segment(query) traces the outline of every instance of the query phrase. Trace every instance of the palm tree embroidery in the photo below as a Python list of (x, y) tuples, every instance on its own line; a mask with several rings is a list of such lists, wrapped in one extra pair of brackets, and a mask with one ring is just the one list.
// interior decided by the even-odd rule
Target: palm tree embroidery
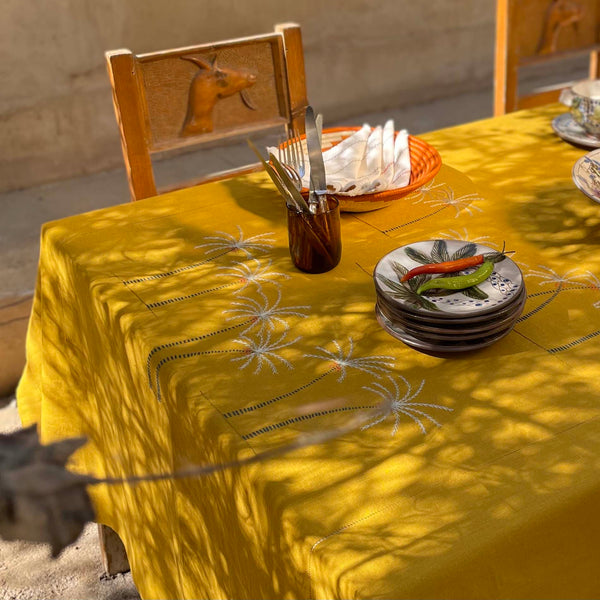
[(460, 231), (451, 229), (446, 232), (439, 233), (439, 237), (451, 240), (458, 240), (466, 242), (471, 242), (477, 244), (484, 244), (494, 248), (498, 245), (489, 241), (490, 236), (479, 236), (474, 238), (469, 235), (466, 227)]
[(332, 372), (336, 372), (340, 373), (336, 381), (341, 382), (345, 379), (348, 367), (354, 369), (379, 377), (381, 373), (385, 373), (394, 366), (394, 357), (386, 355), (380, 355), (364, 357), (352, 357), (354, 350), (354, 342), (350, 336), (347, 341), (349, 346), (346, 354), (337, 340), (332, 341), (337, 351), (333, 352), (321, 347), (316, 348), (322, 354), (306, 354), (305, 357), (310, 357), (333, 362)]
[(422, 419), (427, 419), (437, 427), (442, 427), (439, 422), (420, 408), (428, 408), (438, 409), (446, 411), (454, 411), (451, 408), (431, 403), (412, 402), (420, 393), (426, 380), (423, 380), (416, 391), (412, 393), (412, 388), (406, 378), (400, 375), (400, 379), (405, 383), (406, 391), (401, 398), (399, 384), (389, 376), (390, 387), (377, 382), (362, 388), (377, 394), (381, 399), (380, 405), (381, 414), (371, 422), (365, 425), (360, 429), (365, 430), (385, 421), (390, 416), (394, 416), (394, 423), (391, 434), (393, 437), (397, 432), (402, 414), (408, 417), (418, 425), (423, 434), (428, 433)]
[(255, 251), (266, 252), (275, 241), (272, 239), (273, 233), (266, 233), (260, 234), (244, 239), (242, 230), (240, 226), (236, 225), (238, 232), (237, 238), (230, 234), (218, 231), (219, 236), (211, 236), (203, 238), (209, 242), (195, 246), (195, 249), (206, 248), (210, 251), (217, 250), (221, 251), (217, 254), (209, 257), (201, 261), (162, 273), (157, 273), (124, 281), (124, 285), (130, 285), (152, 280), (160, 279), (178, 274), (198, 267), (213, 261), (220, 257), (237, 250), (241, 250), (248, 257), (252, 256), (251, 251)]
[(253, 252), (267, 252), (274, 242), (272, 238), (273, 233), (263, 233), (244, 239), (243, 233), (240, 226), (236, 225), (238, 232), (237, 239), (234, 235), (220, 231), (215, 232), (220, 235), (204, 237), (205, 242), (196, 246), (195, 249), (206, 249), (210, 251), (218, 250), (220, 253), (212, 257), (211, 261), (230, 252), (241, 250), (247, 257), (251, 257)]
[(426, 183), (417, 190), (407, 198), (413, 201), (412, 204), (417, 204), (429, 197), (440, 192), (445, 193), (443, 190), (445, 188), (449, 188), (448, 183), (442, 183), (436, 184), (434, 179), (430, 180), (432, 181)]
[(280, 307), (281, 295), (279, 290), (276, 302), (271, 304), (263, 291), (257, 290), (263, 300), (262, 303), (252, 298), (242, 297), (240, 302), (233, 302), (232, 305), (241, 307), (224, 311), (224, 314), (234, 314), (228, 321), (243, 319), (237, 323), (206, 333), (181, 340), (170, 342), (154, 347), (147, 357), (147, 372), (149, 385), (152, 389), (151, 365), (153, 356), (158, 352), (162, 350), (196, 342), (213, 337), (220, 334), (244, 327), (241, 333), (245, 334), (255, 328), (258, 335), (264, 334), (266, 328), (274, 331), (276, 324), (282, 324), (286, 330), (290, 328), (283, 317), (288, 316), (306, 317), (306, 314), (300, 311), (311, 309), (309, 306)]
[(217, 277), (234, 277), (235, 281), (227, 283), (207, 289), (201, 290), (193, 293), (167, 299), (146, 305), (147, 308), (152, 309), (195, 298), (199, 296), (229, 288), (241, 282), (241, 287), (232, 293), (238, 294), (245, 289), (253, 282), (259, 291), (264, 283), (268, 282), (277, 285), (279, 283), (272, 278), (277, 278), (290, 279), (289, 275), (270, 270), (272, 262), (269, 260), (267, 265), (263, 266), (257, 259), (251, 259), (255, 262), (255, 266), (249, 266), (244, 263), (237, 263), (237, 266), (229, 267), (219, 267), (218, 270), (226, 270), (226, 273), (217, 273)]
[(289, 275), (271, 270), (272, 261), (270, 259), (266, 265), (262, 265), (260, 261), (256, 259), (251, 260), (255, 263), (251, 266), (240, 262), (236, 266), (228, 267), (220, 267), (219, 270), (224, 270), (224, 273), (217, 273), (217, 276), (224, 277), (235, 277), (242, 283), (241, 287), (233, 293), (238, 294), (245, 289), (253, 282), (260, 291), (262, 283), (271, 283), (278, 285), (277, 279), (290, 279)]
[(160, 372), (163, 365), (174, 360), (203, 356), (225, 354), (239, 354), (243, 355), (231, 359), (235, 361), (244, 361), (241, 370), (256, 361), (256, 367), (252, 373), (259, 374), (264, 366), (268, 366), (274, 374), (278, 372), (274, 361), (278, 361), (289, 369), (293, 368), (291, 363), (275, 352), (295, 343), (299, 338), (290, 341), (284, 342), (287, 333), (285, 332), (275, 341), (271, 342), (271, 335), (268, 331), (265, 335), (259, 334), (256, 340), (244, 335), (232, 342), (245, 346), (241, 348), (197, 351), (168, 356), (161, 359), (156, 366), (155, 380), (157, 399), (161, 401)]
[(271, 303), (265, 294), (259, 288), (258, 292), (262, 298), (262, 302), (250, 297), (240, 297), (239, 301), (232, 302), (232, 306), (237, 307), (223, 312), (232, 316), (227, 319), (228, 321), (240, 319), (240, 317), (245, 320), (241, 323), (247, 327), (241, 332), (244, 334), (253, 328), (258, 327), (257, 334), (262, 335), (268, 329), (273, 332), (277, 324), (283, 326), (284, 330), (288, 330), (289, 326), (284, 317), (296, 316), (302, 318), (307, 316), (305, 312), (309, 310), (311, 306), (294, 306), (284, 307), (280, 306), (281, 298), (281, 291), (278, 290), (278, 294), (275, 302)]
[[(571, 269), (564, 273), (564, 275), (560, 275), (550, 268), (541, 265), (539, 271), (533, 270), (524, 276), (527, 277), (538, 277), (544, 281), (539, 282), (539, 285), (555, 284), (556, 287), (550, 298), (528, 313), (521, 316), (517, 321), (518, 324), (529, 318), (543, 309), (551, 303), (559, 294), (564, 289), (563, 284), (568, 283), (577, 283), (577, 279), (570, 278), (571, 274), (577, 271), (577, 269)], [(529, 297), (533, 297), (533, 294), (528, 296)]]
[(288, 392), (253, 405), (231, 411), (222, 415), (226, 418), (242, 415), (265, 407), (303, 391), (330, 375), (338, 373), (337, 383), (341, 383), (345, 378), (349, 368), (364, 372), (373, 375), (377, 378), (386, 373), (394, 366), (395, 357), (384, 355), (379, 355), (367, 357), (353, 357), (354, 345), (352, 338), (348, 338), (348, 351), (344, 350), (337, 340), (332, 341), (335, 347), (334, 353), (319, 346), (320, 354), (305, 354), (305, 356), (333, 362), (333, 364), (328, 370), (309, 381)]
[(421, 391), (424, 384), (424, 379), (417, 391), (411, 394), (411, 386), (404, 377), (400, 376), (408, 390), (401, 399), (398, 385), (389, 375), (388, 378), (392, 384), (392, 389), (376, 382), (371, 386), (363, 386), (364, 389), (374, 392), (382, 398), (382, 402), (376, 405), (344, 406), (326, 410), (321, 410), (298, 416), (294, 416), (279, 422), (267, 425), (241, 436), (246, 441), (262, 434), (277, 430), (292, 424), (336, 413), (351, 411), (379, 409), (381, 414), (373, 421), (363, 426), (360, 430), (365, 430), (386, 420), (389, 416), (394, 415), (395, 421), (391, 436), (396, 435), (402, 413), (416, 422), (423, 434), (427, 432), (422, 420), (426, 418), (437, 427), (441, 427), (440, 423), (421, 409), (422, 407), (439, 409), (451, 412), (452, 408), (430, 403), (417, 403), (412, 401)]
[(460, 196), (455, 196), (454, 190), (448, 187), (445, 197), (440, 199), (434, 198), (425, 200), (425, 204), (429, 204), (435, 207), (441, 206), (446, 207), (450, 206), (455, 208), (455, 219), (460, 215), (461, 211), (466, 211), (471, 217), (474, 210), (482, 212), (482, 208), (472, 203), (478, 200), (484, 199), (476, 193), (467, 194)]
[(473, 204), (474, 201), (483, 199), (477, 194), (467, 194), (459, 197), (455, 196), (454, 190), (446, 184), (439, 184), (430, 186), (420, 195), (414, 200), (413, 205), (422, 202), (433, 207), (432, 211), (415, 219), (384, 230), (384, 233), (389, 233), (431, 217), (448, 208), (455, 207), (455, 217), (456, 219), (463, 210), (471, 216), (474, 210), (482, 212), (481, 208)]
[(276, 341), (271, 341), (271, 332), (267, 331), (266, 333), (259, 333), (255, 340), (243, 334), (239, 339), (233, 341), (246, 347), (240, 351), (244, 354), (230, 360), (235, 361), (242, 361), (241, 369), (244, 369), (255, 362), (256, 364), (253, 374), (259, 374), (264, 366), (268, 366), (273, 374), (279, 373), (276, 366), (277, 361), (291, 370), (293, 366), (290, 362), (276, 353), (277, 351), (290, 346), (301, 338), (298, 337), (291, 341), (285, 341), (288, 332), (284, 332)]

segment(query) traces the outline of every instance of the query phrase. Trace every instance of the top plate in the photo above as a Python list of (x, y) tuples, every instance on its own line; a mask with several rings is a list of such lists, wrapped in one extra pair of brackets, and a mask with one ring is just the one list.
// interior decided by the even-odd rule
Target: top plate
[(594, 148), (600, 148), (600, 139), (589, 134), (575, 121), (570, 113), (565, 113), (552, 120), (552, 127), (555, 132), (560, 137), (565, 140), (585, 147)]
[(572, 169), (572, 177), (575, 184), (584, 194), (593, 200), (600, 203), (600, 149), (588, 153), (584, 156), (577, 160)]
[(477, 287), (488, 296), (484, 299), (470, 297), (468, 291), (453, 291), (438, 295), (418, 296), (408, 282), (400, 283), (399, 272), (424, 264), (415, 260), (408, 255), (417, 253), (429, 262), (440, 262), (444, 260), (451, 260), (467, 255), (474, 255), (498, 251), (487, 246), (461, 240), (429, 240), (414, 243), (395, 249), (380, 260), (374, 269), (374, 280), (378, 292), (401, 310), (416, 314), (434, 315), (445, 318), (472, 316), (496, 311), (513, 300), (523, 287), (523, 277), (518, 265), (508, 257), (494, 265), (494, 270), (491, 276)]

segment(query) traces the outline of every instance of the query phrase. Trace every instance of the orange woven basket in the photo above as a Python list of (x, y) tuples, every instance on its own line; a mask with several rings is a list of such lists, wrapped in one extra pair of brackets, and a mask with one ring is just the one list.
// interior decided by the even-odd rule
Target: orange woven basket
[[(354, 196), (340, 195), (335, 195), (340, 203), (340, 210), (346, 212), (364, 212), (382, 208), (399, 199), (415, 191), (428, 182), (437, 174), (442, 164), (440, 155), (436, 149), (424, 141), (409, 134), (408, 139), (411, 164), (411, 177), (408, 185), (402, 188), (392, 189), (370, 194)], [(331, 148), (360, 129), (360, 127), (336, 127), (323, 129), (322, 140), (323, 151)], [(308, 196), (308, 190), (303, 190), (303, 195)]]

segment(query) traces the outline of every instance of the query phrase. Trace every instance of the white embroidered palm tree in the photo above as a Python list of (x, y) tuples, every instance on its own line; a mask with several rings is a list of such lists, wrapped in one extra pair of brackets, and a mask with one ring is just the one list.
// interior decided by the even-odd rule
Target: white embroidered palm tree
[(382, 355), (363, 357), (352, 357), (354, 350), (354, 344), (352, 338), (348, 338), (349, 346), (346, 353), (339, 343), (335, 339), (333, 342), (337, 352), (332, 352), (321, 347), (316, 347), (322, 354), (307, 354), (304, 356), (316, 358), (333, 362), (336, 369), (340, 373), (337, 381), (340, 382), (345, 379), (347, 369), (351, 368), (371, 374), (379, 378), (381, 373), (385, 373), (394, 366), (394, 359), (392, 356)]
[(480, 244), (484, 244), (497, 249), (498, 245), (497, 244), (489, 241), (490, 236), (485, 236), (473, 237), (468, 234), (467, 228), (463, 228), (460, 232), (452, 229), (447, 232), (443, 232), (438, 235), (442, 238), (457, 240), (476, 243)]
[(384, 373), (394, 366), (394, 358), (390, 356), (376, 356), (351, 358), (354, 348), (353, 341), (349, 337), (349, 349), (346, 355), (338, 342), (334, 341), (337, 353), (331, 352), (320, 347), (316, 348), (323, 354), (306, 354), (305, 357), (311, 357), (333, 362), (333, 366), (321, 374), (291, 390), (285, 392), (277, 396), (240, 409), (235, 410), (224, 414), (225, 418), (237, 416), (258, 410), (272, 405), (283, 399), (288, 399), (297, 394), (304, 392), (309, 388), (330, 375), (339, 372), (338, 382), (342, 382), (345, 378), (347, 368), (353, 368), (373, 375), (377, 378), (381, 377), (380, 373)]
[(242, 319), (250, 324), (242, 331), (243, 334), (258, 326), (257, 334), (264, 334), (265, 330), (274, 331), (277, 324), (282, 325), (286, 331), (290, 328), (284, 317), (296, 316), (299, 317), (307, 317), (306, 313), (300, 311), (308, 311), (311, 306), (294, 306), (284, 307), (280, 306), (281, 298), (281, 291), (278, 290), (277, 298), (273, 304), (262, 291), (257, 290), (263, 300), (260, 301), (250, 297), (241, 297), (240, 301), (232, 302), (233, 309), (224, 311), (224, 313), (232, 315), (227, 321)]
[(286, 359), (278, 355), (276, 352), (290, 346), (301, 338), (296, 338), (291, 341), (284, 341), (288, 332), (284, 332), (277, 340), (272, 341), (271, 334), (268, 330), (265, 334), (260, 334), (254, 339), (244, 335), (233, 342), (244, 345), (243, 355), (232, 359), (232, 361), (242, 361), (241, 370), (254, 363), (257, 363), (253, 373), (258, 374), (264, 366), (268, 366), (274, 375), (278, 373), (276, 365), (277, 362), (285, 366), (289, 369), (293, 369), (293, 365)]
[(423, 201), (426, 197), (430, 197), (433, 193), (438, 194), (438, 193), (445, 194), (444, 188), (449, 188), (448, 184), (444, 183), (435, 184), (435, 178), (422, 186), (407, 198), (412, 200), (414, 205)]
[(554, 283), (558, 285), (561, 285), (565, 283), (577, 283), (577, 279), (570, 276), (579, 270), (575, 268), (569, 270), (562, 275), (560, 275), (552, 269), (544, 266), (540, 266), (540, 271), (532, 270), (524, 276), (529, 277), (538, 277), (546, 281), (540, 281), (540, 285), (550, 284)]
[(229, 267), (221, 267), (218, 269), (226, 272), (221, 273), (217, 273), (217, 276), (226, 277), (234, 277), (240, 280), (243, 285), (234, 293), (237, 294), (244, 290), (253, 282), (261, 290), (261, 283), (274, 283), (278, 286), (277, 279), (290, 279), (289, 275), (271, 270), (272, 261), (271, 260), (265, 265), (256, 259), (252, 259), (253, 264), (249, 265), (245, 263), (239, 263), (235, 266)]
[(434, 206), (446, 205), (453, 206), (456, 212), (455, 217), (456, 219), (463, 210), (472, 216), (474, 210), (481, 212), (483, 211), (480, 207), (474, 204), (475, 201), (484, 199), (476, 193), (467, 194), (460, 196), (455, 196), (454, 190), (448, 187), (445, 198), (433, 198), (425, 201), (425, 204), (430, 204)]
[(382, 422), (390, 416), (394, 416), (394, 424), (391, 435), (395, 435), (398, 429), (401, 415), (407, 416), (417, 424), (423, 434), (428, 433), (421, 419), (427, 419), (437, 427), (441, 427), (440, 423), (420, 408), (428, 408), (438, 409), (446, 411), (454, 411), (451, 408), (431, 403), (412, 402), (420, 393), (426, 380), (423, 380), (416, 391), (412, 393), (412, 388), (406, 378), (399, 375), (406, 387), (406, 391), (401, 398), (400, 389), (396, 381), (389, 377), (391, 387), (387, 387), (377, 381), (370, 386), (363, 386), (363, 389), (370, 391), (381, 397), (380, 407), (382, 412), (373, 421), (365, 425), (360, 429), (365, 430)]
[(217, 231), (218, 236), (209, 236), (204, 238), (205, 242), (196, 246), (195, 249), (219, 250), (223, 251), (218, 256), (237, 250), (241, 250), (248, 257), (252, 256), (252, 251), (266, 252), (273, 244), (274, 240), (272, 239), (273, 233), (264, 233), (252, 236), (245, 239), (241, 227), (237, 225), (238, 234), (237, 238), (233, 235), (225, 232)]
[(551, 303), (560, 293), (564, 288), (564, 284), (568, 283), (573, 284), (579, 283), (576, 278), (570, 276), (578, 270), (576, 269), (571, 269), (560, 275), (552, 269), (541, 265), (539, 271), (533, 270), (526, 274), (525, 277), (537, 277), (543, 280), (538, 285), (555, 284), (555, 290), (541, 293), (529, 294), (528, 298), (541, 295), (550, 294), (552, 295), (533, 310), (519, 317), (517, 323), (523, 322), (539, 312)]

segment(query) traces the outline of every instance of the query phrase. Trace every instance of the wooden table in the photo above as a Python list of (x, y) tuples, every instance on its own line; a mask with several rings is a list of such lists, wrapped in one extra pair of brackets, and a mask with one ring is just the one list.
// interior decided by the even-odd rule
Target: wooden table
[[(572, 164), (585, 153), (554, 136), (549, 123), (561, 110), (553, 106), (435, 132), (422, 137), (438, 148), (445, 163), (432, 185), (381, 211), (342, 215), (343, 255), (339, 267), (324, 275), (307, 275), (294, 269), (288, 256), (284, 203), (261, 173), (48, 223), (43, 229), (39, 275), (28, 339), (28, 365), (17, 394), (23, 423), (38, 423), (43, 442), (84, 433), (90, 442), (77, 454), (73, 469), (102, 476), (156, 473), (247, 457), (291, 442), (298, 436), (345, 426), (350, 418), (365, 415), (364, 427), (328, 442), (263, 462), (201, 478), (91, 489), (99, 520), (117, 531), (125, 543), (137, 587), (143, 597), (365, 598), (597, 597), (600, 583), (596, 562), (600, 543), (600, 457), (600, 396), (598, 336), (600, 332), (600, 208), (576, 189), (570, 175)], [(529, 299), (514, 331), (488, 349), (445, 359), (415, 352), (386, 333), (375, 320), (372, 270), (380, 257), (407, 242), (443, 237), (479, 240), (515, 250), (514, 259), (524, 272)]]

